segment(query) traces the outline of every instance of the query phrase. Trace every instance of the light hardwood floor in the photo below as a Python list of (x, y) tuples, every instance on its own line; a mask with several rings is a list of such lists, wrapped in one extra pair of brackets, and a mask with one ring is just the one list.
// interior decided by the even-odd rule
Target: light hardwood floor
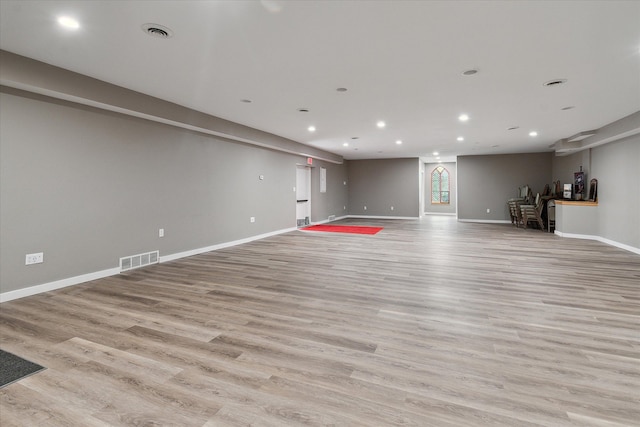
[(451, 217), (428, 217), (422, 220), (347, 220), (342, 223), (383, 226), (384, 230), (374, 236), (346, 235), (297, 231), (56, 291), (5, 303), (0, 306), (0, 347), (49, 368), (0, 390), (0, 419), (2, 426), (117, 426), (121, 425), (230, 426), (336, 425), (353, 426), (640, 426), (640, 256), (598, 242), (560, 238), (551, 234), (504, 225), (458, 223)]

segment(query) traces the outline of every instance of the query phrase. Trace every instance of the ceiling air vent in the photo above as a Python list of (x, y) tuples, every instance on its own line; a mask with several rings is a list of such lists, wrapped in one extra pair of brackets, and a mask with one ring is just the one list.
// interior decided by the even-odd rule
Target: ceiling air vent
[(154, 37), (163, 38), (168, 38), (172, 37), (173, 33), (170, 29), (164, 26), (156, 24), (149, 23), (142, 26), (142, 30), (149, 35)]

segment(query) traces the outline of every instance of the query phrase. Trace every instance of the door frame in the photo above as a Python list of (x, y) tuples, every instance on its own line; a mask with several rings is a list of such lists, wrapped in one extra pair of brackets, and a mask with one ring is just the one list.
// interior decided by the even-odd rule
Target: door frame
[[(309, 225), (311, 221), (311, 208), (312, 198), (311, 187), (312, 167), (308, 165), (296, 164), (296, 171), (296, 223), (298, 227)], [(304, 185), (306, 185), (306, 195), (304, 199), (298, 199), (299, 189)], [(299, 171), (304, 171), (306, 183), (302, 182), (299, 175)]]

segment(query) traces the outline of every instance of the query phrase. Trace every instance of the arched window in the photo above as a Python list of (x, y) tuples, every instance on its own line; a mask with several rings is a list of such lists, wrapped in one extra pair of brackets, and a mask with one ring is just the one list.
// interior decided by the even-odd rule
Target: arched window
[(432, 171), (431, 178), (431, 204), (449, 204), (449, 196), (450, 192), (449, 179), (449, 173), (446, 168), (439, 166)]

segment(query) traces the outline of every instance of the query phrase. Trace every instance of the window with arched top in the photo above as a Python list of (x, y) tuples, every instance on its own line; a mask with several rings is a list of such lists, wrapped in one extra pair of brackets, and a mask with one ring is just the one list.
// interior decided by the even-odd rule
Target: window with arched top
[(450, 185), (449, 184), (449, 173), (447, 169), (441, 166), (437, 166), (432, 172), (431, 177), (431, 204), (449, 204)]

